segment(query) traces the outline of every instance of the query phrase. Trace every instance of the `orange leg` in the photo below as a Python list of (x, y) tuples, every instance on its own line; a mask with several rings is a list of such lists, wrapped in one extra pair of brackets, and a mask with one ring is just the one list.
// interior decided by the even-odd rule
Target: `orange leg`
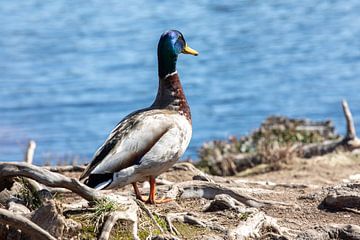
[(145, 197), (145, 199), (141, 194), (139, 190), (136, 182), (132, 183), (136, 197), (136, 199), (140, 199), (138, 200), (145, 202), (149, 200)]
[(150, 186), (150, 190), (149, 197), (146, 202), (146, 203), (153, 204), (159, 203), (158, 204), (162, 203), (166, 203), (172, 201), (172, 199), (168, 198), (166, 198), (156, 199), (156, 186), (155, 177), (151, 176), (150, 176), (149, 180)]

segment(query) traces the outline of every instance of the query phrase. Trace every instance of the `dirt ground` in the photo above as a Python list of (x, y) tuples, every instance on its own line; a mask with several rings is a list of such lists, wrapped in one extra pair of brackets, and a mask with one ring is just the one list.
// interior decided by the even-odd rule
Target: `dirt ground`
[[(316, 227), (332, 224), (353, 224), (360, 225), (360, 214), (346, 211), (331, 212), (321, 208), (321, 203), (326, 195), (329, 187), (360, 179), (360, 153), (335, 153), (307, 159), (296, 158), (281, 166), (279, 171), (263, 172), (261, 166), (240, 174), (242, 176), (224, 177), (209, 176), (215, 181), (230, 187), (242, 189), (247, 194), (257, 199), (288, 203), (290, 206), (265, 207), (258, 209), (267, 215), (276, 219), (279, 226), (291, 236), (295, 236), (302, 231)], [(225, 229), (237, 228), (248, 216), (229, 210), (225, 210), (209, 212), (204, 212), (204, 208), (213, 200), (203, 198), (195, 199), (178, 199), (167, 204), (153, 205), (147, 205), (148, 209), (153, 213), (164, 217), (168, 214), (175, 213), (184, 213)], [(179, 239), (229, 239), (224, 232), (213, 229), (185, 224), (175, 223), (174, 225), (179, 230)], [(164, 185), (158, 184), (158, 196), (166, 195), (172, 184), (193, 180), (194, 173), (185, 169), (171, 169), (157, 178), (160, 182), (168, 183)], [(131, 185), (114, 191), (133, 197), (133, 191)], [(148, 183), (139, 184), (141, 192), (148, 194)], [(64, 202), (75, 201), (69, 196), (63, 196)], [(117, 237), (111, 239), (124, 239), (117, 234)], [(140, 231), (143, 223), (139, 222)], [(77, 176), (71, 173), (72, 177)]]
[[(330, 224), (360, 224), (360, 215), (349, 212), (331, 212), (319, 209), (319, 205), (325, 196), (327, 187), (345, 183), (352, 179), (360, 178), (360, 162), (360, 154), (341, 154), (337, 153), (310, 159), (296, 159), (279, 171), (266, 173), (247, 177), (248, 180), (264, 181), (268, 181), (276, 183), (290, 183), (304, 185), (304, 187), (276, 187), (277, 194), (271, 194), (270, 198), (273, 200), (295, 203), (296, 208), (281, 209), (277, 208), (263, 209), (267, 214), (278, 219), (280, 225), (291, 229), (302, 230), (321, 225)], [(261, 197), (266, 197), (262, 194)]]
[[(251, 192), (251, 196), (261, 199), (291, 203), (294, 207), (265, 208), (261, 209), (268, 215), (277, 219), (280, 226), (289, 229), (289, 231), (295, 233), (318, 226), (323, 226), (329, 224), (355, 224), (360, 225), (360, 215), (355, 213), (344, 211), (333, 212), (321, 209), (320, 205), (326, 195), (328, 187), (346, 183), (353, 180), (360, 179), (360, 153), (334, 153), (323, 156), (306, 159), (294, 159), (283, 165), (281, 170), (256, 174), (249, 174), (245, 177), (225, 177), (234, 182), (243, 182), (254, 183), (254, 188), (259, 189), (270, 190), (267, 195), (265, 191), (259, 191), (262, 193)], [(201, 209), (205, 203), (198, 200), (185, 200), (177, 202), (184, 211), (192, 212), (197, 215), (201, 215)], [(188, 180), (192, 177), (190, 173), (177, 171), (164, 174), (162, 178), (172, 181), (181, 181)], [(219, 213), (215, 213), (215, 216), (208, 216), (216, 219), (230, 228), (239, 223), (237, 217), (229, 217), (230, 218), (219, 217)], [(220, 213), (228, 217), (229, 213)], [(254, 168), (253, 173), (258, 172)]]

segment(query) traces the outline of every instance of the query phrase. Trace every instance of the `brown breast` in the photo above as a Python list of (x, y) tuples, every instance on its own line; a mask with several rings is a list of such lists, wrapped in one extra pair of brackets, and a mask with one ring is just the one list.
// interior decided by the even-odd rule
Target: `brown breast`
[(154, 102), (150, 108), (160, 108), (172, 110), (176, 111), (180, 114), (185, 116), (191, 123), (191, 115), (190, 108), (188, 104), (177, 72), (168, 75), (164, 78), (159, 80), (159, 86), (157, 96)]

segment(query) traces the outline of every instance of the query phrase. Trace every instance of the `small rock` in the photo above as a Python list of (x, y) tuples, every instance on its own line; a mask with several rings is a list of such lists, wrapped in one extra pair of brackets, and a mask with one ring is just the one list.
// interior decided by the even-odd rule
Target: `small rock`
[(44, 203), (44, 205), (32, 213), (31, 220), (38, 225), (55, 237), (60, 238), (62, 238), (63, 233), (65, 226), (65, 219), (57, 207), (54, 200), (49, 200), (48, 202)]

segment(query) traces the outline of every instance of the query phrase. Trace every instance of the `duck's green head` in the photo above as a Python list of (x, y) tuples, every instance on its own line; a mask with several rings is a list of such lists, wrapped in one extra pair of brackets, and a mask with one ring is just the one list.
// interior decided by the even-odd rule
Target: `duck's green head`
[(159, 77), (164, 78), (168, 74), (172, 73), (176, 71), (176, 65), (177, 57), (180, 53), (189, 54), (196, 56), (198, 55), (198, 52), (189, 47), (186, 42), (183, 35), (179, 31), (175, 30), (170, 30), (163, 33), (159, 41), (158, 48), (158, 63)]

